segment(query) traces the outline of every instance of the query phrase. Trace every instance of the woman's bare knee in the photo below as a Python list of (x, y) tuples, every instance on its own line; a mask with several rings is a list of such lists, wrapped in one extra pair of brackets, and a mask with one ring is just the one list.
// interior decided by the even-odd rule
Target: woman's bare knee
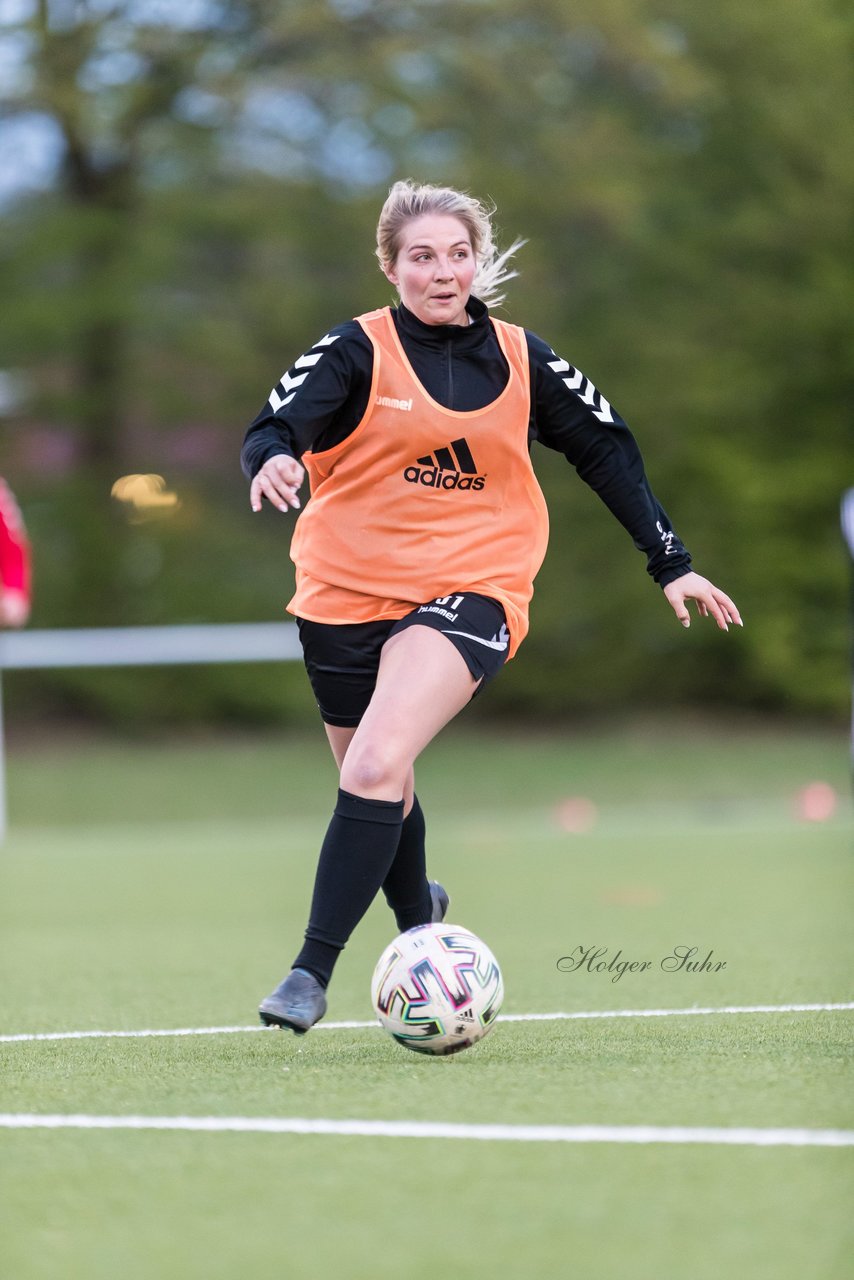
[(342, 788), (356, 795), (379, 799), (399, 800), (404, 795), (405, 785), (411, 770), (411, 761), (398, 761), (392, 753), (371, 742), (361, 744), (354, 740), (349, 749), (342, 765), (340, 778)]

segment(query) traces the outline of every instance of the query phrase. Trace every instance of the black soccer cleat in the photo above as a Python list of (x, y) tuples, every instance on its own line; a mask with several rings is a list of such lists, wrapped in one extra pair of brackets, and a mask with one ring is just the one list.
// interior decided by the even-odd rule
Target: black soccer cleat
[(290, 972), (274, 992), (263, 1000), (259, 1007), (260, 1020), (267, 1026), (277, 1026), (293, 1030), (298, 1035), (304, 1034), (323, 1017), (327, 1009), (327, 1001), (325, 991), (316, 978), (304, 969), (296, 968)]
[(435, 881), (429, 881), (429, 887), (432, 904), (431, 922), (438, 923), (444, 921), (449, 905), (449, 895), (442, 885)]

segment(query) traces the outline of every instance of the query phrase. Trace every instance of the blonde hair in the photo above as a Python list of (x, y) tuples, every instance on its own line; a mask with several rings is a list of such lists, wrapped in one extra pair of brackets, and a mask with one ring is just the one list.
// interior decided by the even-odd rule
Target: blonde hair
[(507, 270), (507, 262), (526, 241), (517, 239), (508, 250), (500, 252), (494, 243), (491, 220), (495, 211), (468, 194), (453, 189), (403, 180), (394, 183), (381, 211), (377, 227), (377, 257), (383, 270), (392, 267), (400, 251), (402, 230), (409, 220), (430, 214), (438, 214), (456, 217), (467, 228), (477, 263), (472, 292), (490, 308), (503, 304), (504, 295), (500, 290), (505, 283), (519, 274), (514, 270)]

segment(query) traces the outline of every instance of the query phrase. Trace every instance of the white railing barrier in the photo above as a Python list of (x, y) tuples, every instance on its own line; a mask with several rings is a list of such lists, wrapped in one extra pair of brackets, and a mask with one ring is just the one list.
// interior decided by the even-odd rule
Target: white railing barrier
[[(0, 680), (4, 671), (85, 667), (131, 666), (290, 661), (302, 657), (296, 624), (287, 622), (265, 623), (155, 626), (95, 629), (0, 631)], [(7, 828), (6, 773), (2, 697), (2, 686), (0, 682), (0, 844), (4, 840)]]

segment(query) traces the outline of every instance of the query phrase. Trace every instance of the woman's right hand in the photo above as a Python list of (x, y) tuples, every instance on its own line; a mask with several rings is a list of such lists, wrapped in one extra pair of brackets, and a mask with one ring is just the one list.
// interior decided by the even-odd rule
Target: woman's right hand
[(278, 454), (267, 460), (253, 478), (250, 488), (250, 502), (253, 511), (260, 511), (263, 497), (281, 511), (286, 512), (291, 508), (299, 509), (301, 505), (297, 492), (303, 481), (305, 473), (301, 464), (292, 456), (285, 454)]

